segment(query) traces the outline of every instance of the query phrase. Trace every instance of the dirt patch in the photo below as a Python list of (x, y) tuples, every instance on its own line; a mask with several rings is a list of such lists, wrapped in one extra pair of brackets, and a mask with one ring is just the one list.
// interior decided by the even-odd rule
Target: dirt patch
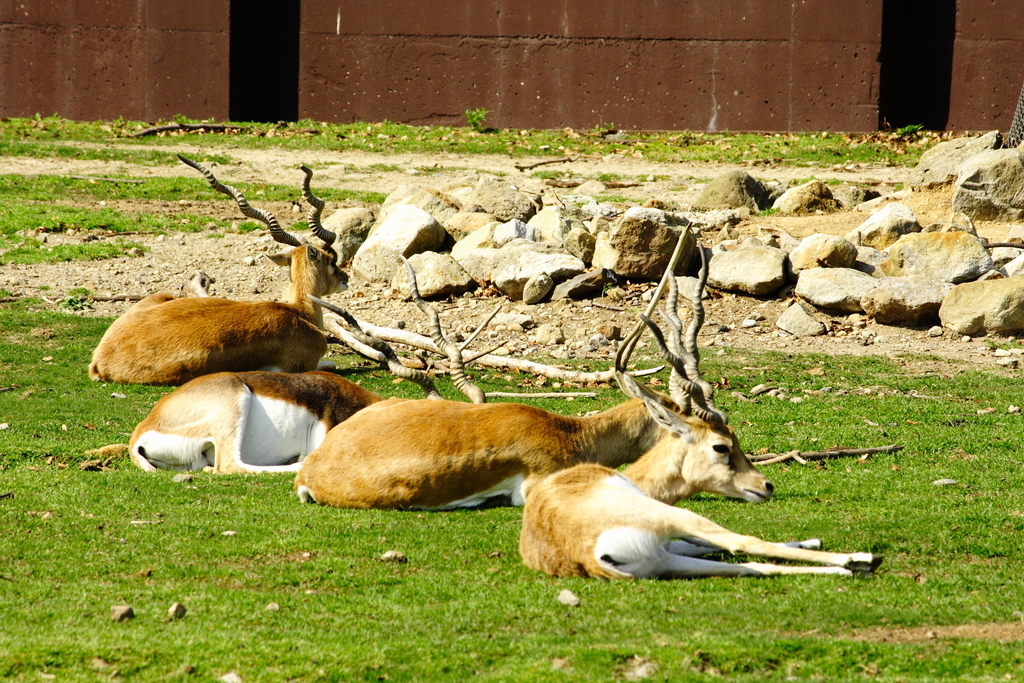
[(846, 636), (851, 640), (868, 642), (891, 643), (918, 643), (941, 639), (972, 639), (995, 640), (1003, 643), (1024, 641), (1024, 621), (999, 623), (965, 624), (946, 626), (925, 626), (910, 628), (875, 628), (859, 631)]
[[(5, 265), (0, 272), (0, 287), (18, 295), (41, 297), (56, 307), (74, 288), (86, 288), (99, 296), (145, 295), (161, 291), (175, 292), (192, 272), (199, 268), (217, 279), (212, 293), (234, 299), (274, 299), (286, 285), (286, 273), (259, 256), (281, 250), (264, 232), (244, 234), (214, 232), (203, 219), (242, 220), (229, 202), (211, 201), (158, 201), (76, 202), (74, 206), (165, 215), (170, 229), (182, 228), (183, 214), (192, 214), (195, 232), (128, 236), (146, 249), (145, 255), (101, 261), (37, 265)], [(717, 293), (709, 303), (701, 343), (713, 347), (858, 355), (878, 354), (904, 359), (908, 372), (950, 374), (972, 367), (999, 368), (985, 342), (928, 336), (927, 330), (884, 326), (858, 317), (818, 315), (833, 329), (830, 335), (808, 339), (780, 336), (773, 324), (792, 299), (771, 300)], [(205, 150), (186, 144), (173, 147), (150, 147), (171, 154), (178, 152), (201, 159), (214, 152), (230, 155), (237, 163), (216, 166), (215, 171), (223, 182), (268, 182), (295, 186), (298, 201), (302, 162), (316, 166), (315, 186), (388, 193), (404, 182), (438, 185), (479, 172), (498, 173), (525, 190), (540, 193), (551, 190), (542, 179), (514, 168), (524, 160), (500, 156), (421, 155), (378, 155), (362, 152), (221, 149)], [(609, 191), (637, 204), (655, 197), (685, 205), (693, 203), (705, 180), (731, 169), (742, 168), (765, 180), (832, 179), (870, 185), (885, 191), (903, 182), (907, 170), (893, 166), (780, 167), (660, 162), (623, 157), (579, 161), (543, 167), (585, 180), (608, 174), (638, 182), (637, 186)], [(532, 306), (485, 294), (436, 304), (447, 327), (459, 333), (468, 332), (500, 301), (506, 310), (529, 314), (536, 324), (559, 323), (566, 334), (568, 357), (611, 360), (610, 346), (592, 348), (586, 343), (600, 325), (611, 324), (626, 329), (636, 321), (629, 311), (642, 307), (641, 293), (652, 285), (637, 285), (625, 301), (555, 302)], [(151, 167), (117, 162), (0, 157), (0, 173), (111, 176), (186, 176), (204, 182), (185, 165)], [(418, 309), (394, 295), (388, 286), (355, 282), (349, 291), (330, 298), (362, 319), (389, 327), (402, 320), (411, 329), (426, 330)], [(847, 210), (828, 215), (750, 217), (737, 226), (742, 236), (756, 235), (761, 227), (783, 228), (798, 238), (817, 232), (843, 235), (867, 218), (863, 212)], [(505, 342), (514, 356), (547, 356), (558, 347), (537, 347), (526, 334), (491, 330), (475, 345), (484, 348)], [(907, 201), (924, 224), (946, 220), (950, 210), (949, 191), (914, 193)], [(284, 225), (304, 218), (296, 202), (262, 203), (250, 196), (255, 204), (276, 213)], [(128, 309), (130, 302), (97, 302), (80, 315), (118, 316)], [(1008, 224), (980, 223), (979, 233), (994, 240), (1005, 240)], [(48, 234), (48, 244), (79, 243), (96, 235)], [(927, 356), (956, 360), (952, 366)], [(756, 321), (755, 327), (743, 327), (746, 320)], [(330, 203), (328, 213), (344, 204)], [(100, 235), (103, 240), (126, 239)]]

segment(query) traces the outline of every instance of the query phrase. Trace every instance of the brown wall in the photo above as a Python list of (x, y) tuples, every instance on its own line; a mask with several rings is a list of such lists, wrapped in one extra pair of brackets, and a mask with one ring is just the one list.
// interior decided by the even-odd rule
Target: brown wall
[(877, 124), (878, 53), (880, 44), (881, 0), (845, 1), (844, 22), (834, 21), (833, 3), (794, 1), (765, 3), (752, 0), (637, 0), (606, 3), (605, 12), (582, 0), (460, 0), (443, 3), (443, 12), (433, 0), (408, 0), (397, 11), (393, 4), (363, 0), (307, 0), (303, 3), (299, 106), (300, 116), (335, 121), (388, 119), (397, 122), (463, 124), (465, 110), (483, 107), (491, 111), (486, 124), (501, 127), (587, 127), (611, 123), (630, 128), (720, 130), (874, 130)]
[(152, 120), (181, 114), (197, 118), (228, 116), (228, 3), (196, 0), (0, 0), (0, 116), (14, 117), (57, 114), (72, 119), (86, 120), (118, 118)]
[[(0, 0), (0, 116), (60, 115), (75, 119), (166, 119), (178, 114), (196, 118), (226, 118), (275, 93), (303, 117), (331, 121), (382, 120), (463, 125), (466, 109), (488, 108), (487, 125), (506, 127), (588, 127), (605, 124), (644, 129), (747, 130), (874, 130), (887, 112), (900, 113), (892, 98), (921, 102), (937, 123), (953, 129), (1007, 129), (1024, 79), (1024, 3), (999, 0), (943, 0), (955, 4), (955, 34), (950, 30), (951, 58), (931, 87), (942, 108), (911, 94), (894, 74), (908, 75), (903, 65), (935, 70), (933, 60), (914, 59), (916, 47), (879, 67), (881, 49), (922, 31), (883, 31), (883, 9), (897, 8), (915, 28), (919, 11), (911, 0), (351, 0), (302, 0), (298, 37), (298, 89), (251, 59), (239, 59), (231, 74), (231, 40), (231, 4), (252, 9), (250, 0)], [(284, 22), (274, 22), (283, 7), (267, 0), (264, 37), (235, 36), (235, 48), (254, 42), (279, 55)], [(904, 115), (924, 123), (920, 107)], [(267, 88), (242, 87), (249, 79)]]
[(953, 73), (950, 97), (950, 113), (947, 125), (948, 129), (973, 130), (1009, 130), (1024, 78), (1024, 3), (1013, 0), (962, 0), (957, 4), (956, 33), (953, 54)]

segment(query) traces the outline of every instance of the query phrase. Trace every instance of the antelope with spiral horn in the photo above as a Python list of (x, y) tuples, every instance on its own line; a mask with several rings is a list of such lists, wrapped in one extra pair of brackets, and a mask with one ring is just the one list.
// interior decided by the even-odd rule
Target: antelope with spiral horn
[(338, 267), (337, 254), (332, 246), (337, 236), (319, 223), (324, 203), (308, 189), (312, 171), (304, 166), (303, 194), (311, 206), (308, 216), (313, 233), (323, 243), (317, 247), (283, 230), (273, 214), (251, 207), (239, 190), (220, 183), (206, 167), (179, 155), (182, 162), (201, 172), (214, 190), (232, 197), (244, 215), (266, 224), (274, 240), (292, 248), (269, 257), (275, 264), (290, 268), (286, 301), (235, 301), (214, 297), (177, 297), (168, 293), (152, 294), (134, 305), (107, 329), (93, 354), (89, 369), (90, 378), (99, 381), (167, 385), (180, 385), (204, 374), (227, 371), (273, 370), (287, 372), (302, 372), (316, 369), (327, 348), (321, 307), (307, 296), (323, 296), (347, 289), (348, 275)]

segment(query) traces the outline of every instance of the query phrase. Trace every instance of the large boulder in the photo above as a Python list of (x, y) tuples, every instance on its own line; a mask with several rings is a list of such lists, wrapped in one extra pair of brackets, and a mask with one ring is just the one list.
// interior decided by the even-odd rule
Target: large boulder
[(879, 279), (887, 277), (881, 268), (881, 265), (887, 257), (885, 253), (872, 247), (857, 246), (857, 256), (852, 266), (855, 269)]
[(888, 278), (878, 281), (877, 286), (866, 294), (860, 301), (864, 312), (879, 322), (886, 324), (901, 324), (919, 325), (937, 319), (939, 308), (944, 298), (953, 286), (949, 283), (922, 276), (909, 276)]
[[(475, 288), (476, 284), (468, 272), (447, 254), (434, 252), (424, 252), (413, 256), (408, 259), (416, 275), (417, 288), (422, 298), (447, 297), (453, 295), (457, 295)], [(395, 272), (391, 282), (392, 288), (407, 296), (411, 293), (407, 270), (403, 264)]]
[(538, 237), (536, 227), (526, 223), (518, 219), (512, 219), (495, 227), (492, 238), (495, 244), (500, 247), (515, 239), (525, 239), (532, 242), (536, 242)]
[(375, 221), (374, 211), (364, 207), (351, 207), (337, 210), (322, 222), (323, 226), (336, 234), (337, 238), (333, 246), (337, 253), (339, 263), (344, 263), (352, 258), (366, 239)]
[(515, 264), (522, 254), (539, 248), (537, 244), (520, 238), (511, 242), (500, 248), (480, 248), (472, 250), (455, 260), (479, 283), (488, 283), (492, 282), (496, 274), (507, 266)]
[(714, 178), (709, 182), (695, 202), (693, 206), (709, 209), (734, 208), (746, 207), (755, 212), (768, 207), (769, 203), (769, 190), (764, 184), (744, 171), (737, 170), (726, 172)]
[(845, 236), (848, 241), (857, 246), (869, 246), (882, 251), (894, 243), (904, 235), (915, 232), (920, 232), (921, 227), (913, 211), (907, 205), (897, 202), (890, 202), (871, 216), (859, 226)]
[(811, 311), (803, 304), (795, 301), (778, 319), (775, 324), (784, 331), (795, 336), (816, 336), (825, 333), (825, 325), (816, 319)]
[(839, 204), (833, 196), (831, 191), (826, 184), (818, 180), (813, 180), (785, 191), (773, 204), (773, 208), (783, 213), (798, 214), (809, 214), (819, 212), (833, 212), (840, 208)]
[(437, 250), (444, 242), (447, 234), (438, 222), (420, 207), (406, 204), (395, 208), (385, 220), (377, 222), (371, 234), (356, 252), (352, 265), (352, 273), (362, 279), (373, 281), (389, 281), (401, 262), (400, 256), (410, 257), (418, 253)]
[(581, 221), (565, 214), (559, 206), (546, 206), (529, 220), (528, 225), (535, 229), (539, 241), (550, 242), (561, 244), (568, 233), (574, 228), (584, 229)]
[(887, 256), (881, 267), (885, 274), (891, 277), (918, 275), (953, 283), (958, 283), (976, 279), (993, 268), (993, 262), (988, 251), (978, 238), (966, 233), (952, 232), (948, 233), (918, 233), (906, 235), (886, 250)]
[(515, 219), (526, 221), (536, 213), (538, 207), (533, 198), (521, 192), (510, 183), (490, 176), (481, 176), (473, 190), (467, 197), (466, 204), (479, 206), (500, 221), (508, 221)]
[(552, 250), (528, 250), (523, 252), (515, 262), (506, 265), (494, 274), (493, 283), (502, 292), (514, 300), (522, 299), (527, 283), (541, 274), (545, 274), (554, 282), (578, 275), (586, 269), (585, 263), (570, 255)]
[(496, 222), (493, 216), (484, 212), (464, 211), (460, 211), (441, 223), (441, 224), (456, 242), (475, 232), (481, 228)]
[(494, 221), (492, 221), (460, 239), (453, 247), (451, 251), (451, 255), (456, 261), (460, 261), (468, 254), (476, 249), (497, 247), (494, 241), (494, 234), (495, 230), (500, 224)]
[(856, 247), (847, 240), (841, 237), (817, 233), (805, 238), (794, 248), (789, 253), (791, 267), (794, 274), (806, 269), (819, 267), (840, 268), (848, 268), (852, 267), (858, 252)]
[(1024, 330), (1024, 275), (1009, 278), (965, 283), (955, 286), (943, 300), (939, 313), (943, 326), (959, 334), (974, 335), (987, 333), (1006, 334), (1018, 334)]
[(664, 212), (658, 210), (635, 207), (628, 210), (613, 226), (609, 233), (599, 235), (595, 246), (593, 265), (611, 270), (625, 278), (650, 281), (660, 279), (679, 239), (684, 240), (677, 273), (683, 272), (689, 263), (697, 238), (688, 228), (670, 226)]
[(598, 269), (583, 273), (557, 285), (552, 292), (551, 299), (555, 300), (567, 298), (572, 299), (581, 299), (599, 295), (605, 285), (611, 282), (603, 270)]
[(998, 131), (993, 131), (981, 136), (961, 138), (939, 143), (924, 153), (915, 168), (909, 172), (909, 187), (916, 189), (928, 189), (950, 183), (956, 180), (965, 161), (980, 153), (1000, 147), (1001, 137)]
[(758, 296), (765, 295), (777, 289), (785, 283), (787, 267), (787, 255), (785, 251), (773, 247), (756, 246), (715, 253), (709, 263), (708, 284), (716, 288)]
[(802, 271), (799, 275), (794, 292), (798, 296), (819, 308), (850, 312), (862, 312), (861, 300), (871, 290), (876, 287), (879, 281), (860, 271), (848, 268), (813, 268)]
[(592, 263), (596, 246), (596, 238), (582, 227), (574, 227), (565, 237), (563, 241), (563, 246), (566, 251), (588, 264)]
[(953, 208), (975, 219), (1014, 221), (1024, 218), (1024, 153), (1017, 149), (998, 149), (975, 155), (965, 162), (955, 183), (953, 197)]

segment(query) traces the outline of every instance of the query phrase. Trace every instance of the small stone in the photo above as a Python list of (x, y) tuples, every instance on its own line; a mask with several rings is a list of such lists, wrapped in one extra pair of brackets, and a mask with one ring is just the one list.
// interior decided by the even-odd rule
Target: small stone
[(1001, 358), (997, 360), (997, 364), (1008, 369), (1016, 369), (1019, 365), (1020, 361), (1016, 358)]
[(10, 428), (10, 427), (9, 423), (3, 422), (5, 423), (0, 423), (0, 430), (5, 430)]
[(281, 610), (280, 605), (275, 602), (270, 602), (264, 607), (265, 611), (271, 611), (276, 612)]
[(403, 564), (408, 562), (407, 557), (399, 551), (393, 550), (389, 550), (382, 554), (379, 559), (380, 561), (390, 563)]
[(741, 322), (741, 327), (746, 328), (752, 328), (757, 326), (757, 321), (751, 318), (747, 318)]
[(222, 536), (233, 536), (237, 535), (238, 532), (233, 530), (228, 530), (221, 533)]
[(1010, 405), (1008, 408), (1007, 412), (1010, 414), (1020, 414), (1022, 411), (1021, 407), (1014, 405)]
[(120, 622), (125, 620), (132, 619), (135, 617), (132, 607), (129, 605), (113, 605), (111, 608), (111, 618), (115, 621)]
[(127, 395), (123, 393), (119, 392), (112, 392), (111, 397), (120, 399), (124, 399), (127, 398)]
[(172, 482), (177, 483), (186, 483), (194, 481), (194, 476), (189, 473), (179, 473), (172, 478)]
[(940, 479), (932, 482), (933, 485), (938, 486), (946, 486), (955, 485), (959, 483), (957, 480), (953, 479), (943, 478), (945, 479)]
[(968, 343), (972, 341), (972, 337), (968, 335), (963, 335), (965, 336), (962, 336), (960, 341), (964, 343)]
[(570, 590), (567, 589), (560, 592), (557, 597), (558, 602), (564, 605), (571, 606), (576, 606), (580, 605), (580, 598)]
[(168, 616), (170, 620), (180, 619), (185, 616), (187, 610), (181, 603), (175, 602), (169, 607), (168, 612)]
[(243, 683), (242, 679), (238, 673), (234, 672), (229, 672), (216, 679), (224, 683)]
[(606, 339), (614, 341), (615, 340), (620, 340), (622, 336), (621, 328), (617, 325), (603, 324), (596, 328), (597, 333), (602, 334)]
[(927, 333), (929, 337), (941, 337), (943, 334), (943, 328), (940, 326), (934, 326), (929, 329)]
[(252, 266), (256, 264), (256, 258), (252, 256), (248, 256), (243, 259), (243, 263), (247, 266)]

